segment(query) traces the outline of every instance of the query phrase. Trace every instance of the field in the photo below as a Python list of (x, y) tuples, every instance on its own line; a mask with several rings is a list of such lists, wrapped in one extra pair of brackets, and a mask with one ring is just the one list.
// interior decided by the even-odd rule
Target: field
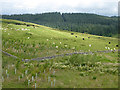
[[(98, 88), (98, 87), (105, 88), (117, 88), (118, 86), (118, 51), (117, 53), (118, 47), (115, 46), (118, 45), (118, 39), (116, 38), (99, 36), (74, 32), (59, 30), (44, 26), (31, 23), (12, 20), (3, 19), (2, 22), (2, 28), (1, 26), (2, 34), (2, 50), (15, 56), (19, 58), (15, 58), (5, 55), (3, 52), (2, 57), (2, 65), (3, 71), (2, 76), (3, 84), (3, 88), (23, 88), (27, 87), (38, 88), (45, 88), (45, 87), (49, 88), (53, 87), (58, 88)], [(41, 61), (41, 60), (36, 61), (32, 61), (32, 60), (28, 62), (22, 61), (22, 59), (30, 59), (34, 58), (50, 56), (63, 54), (77, 52), (85, 52), (106, 51), (104, 50), (108, 50), (113, 51), (107, 53), (101, 52), (97, 52), (93, 54), (82, 54), (84, 55), (77, 54), (69, 56), (59, 57), (51, 59)]]

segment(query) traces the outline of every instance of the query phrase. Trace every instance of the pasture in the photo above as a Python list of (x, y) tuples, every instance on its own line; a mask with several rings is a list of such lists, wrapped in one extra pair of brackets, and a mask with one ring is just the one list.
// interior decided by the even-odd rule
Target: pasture
[[(118, 39), (116, 38), (99, 36), (82, 33), (81, 33), (59, 30), (52, 28), (32, 23), (24, 22), (13, 20), (2, 19), (2, 28), (1, 26), (2, 34), (2, 50), (11, 54), (18, 57), (19, 58), (15, 59), (12, 57), (6, 56), (3, 52), (2, 58), (3, 66), (2, 64), (3, 71), (2, 75), (3, 85), (4, 89), (9, 87), (14, 88), (26, 88), (24, 87), (31, 88), (29, 87), (36, 88), (46, 88), (44, 87), (51, 88), (66, 88), (70, 87), (79, 88), (95, 88), (99, 87), (108, 88), (117, 88), (118, 86), (118, 52), (114, 52), (115, 51), (113, 50), (118, 50)], [(76, 55), (60, 57), (49, 60), (39, 61), (33, 61), (25, 62), (21, 60), (24, 59), (28, 59), (56, 55), (69, 53), (76, 52), (105, 51), (103, 50), (109, 50), (113, 51), (113, 52), (105, 53), (95, 53), (91, 55)]]

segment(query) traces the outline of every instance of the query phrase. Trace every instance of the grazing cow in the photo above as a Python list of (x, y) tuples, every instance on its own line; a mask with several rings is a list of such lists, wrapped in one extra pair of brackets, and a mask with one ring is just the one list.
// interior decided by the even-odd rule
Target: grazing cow
[(84, 38), (83, 39), (84, 41)]
[(26, 25), (26, 23), (23, 24)]
[(90, 38), (89, 36), (88, 38)]
[(75, 36), (76, 38), (78, 37), (76, 36)]
[(111, 44), (111, 42), (108, 43)]
[(31, 25), (26, 25), (27, 27)]
[(115, 46), (118, 47), (118, 45)]
[(74, 35), (74, 33), (71, 33), (71, 35)]
[(17, 25), (22, 25), (19, 23), (14, 23)]

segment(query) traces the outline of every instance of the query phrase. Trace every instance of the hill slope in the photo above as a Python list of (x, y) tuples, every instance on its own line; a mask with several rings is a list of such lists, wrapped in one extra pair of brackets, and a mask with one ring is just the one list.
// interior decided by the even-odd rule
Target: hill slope
[(115, 46), (118, 45), (117, 38), (106, 37), (94, 35), (78, 33), (76, 31), (76, 33), (69, 31), (64, 31), (32, 23), (18, 21), (16, 20), (12, 20), (2, 19), (2, 27), (0, 27), (0, 30), (2, 30), (2, 50), (18, 57), (19, 58), (14, 58), (9, 56), (2, 53), (2, 87), (5, 88), (76, 88), (74, 87), (81, 88), (118, 88), (118, 57), (118, 53), (113, 51), (111, 52), (105, 53), (101, 52), (92, 54), (76, 55), (67, 56), (54, 58), (49, 60), (38, 61), (36, 60), (32, 60), (28, 62), (22, 61), (23, 57), (25, 59), (48, 56), (73, 52), (97, 51), (118, 49), (119, 48)]
[(55, 12), (52, 13), (48, 13), (36, 14), (26, 14), (20, 15), (22, 14), (18, 15), (3, 15), (2, 18), (5, 19), (13, 19), (23, 21), (31, 22), (43, 25), (48, 26), (59, 29), (73, 31), (77, 32), (86, 33), (84, 32), (91, 34), (103, 36), (112, 36), (118, 34), (117, 21), (117, 17), (109, 17), (92, 14), (82, 13), (62, 13), (62, 14)]
[[(88, 34), (76, 33), (68, 31), (63, 31), (40, 25), (29, 23), (13, 20), (7, 20), (3, 19), (3, 26), (2, 31), (3, 37), (3, 50), (21, 58), (33, 58), (38, 57), (49, 56), (57, 54), (62, 54), (70, 52), (78, 51), (82, 51), (84, 52), (86, 51), (109, 50), (104, 47), (109, 47), (110, 49), (119, 48), (115, 46), (118, 44), (118, 43), (116, 38), (114, 38), (102, 37)], [(110, 45), (109, 43), (110, 41)]]

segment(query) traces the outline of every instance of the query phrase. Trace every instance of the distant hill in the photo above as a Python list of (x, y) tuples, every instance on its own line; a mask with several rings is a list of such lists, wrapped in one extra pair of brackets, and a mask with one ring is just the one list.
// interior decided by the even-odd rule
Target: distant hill
[(13, 19), (23, 21), (30, 22), (42, 25), (48, 26), (54, 28), (65, 30), (77, 32), (93, 34), (93, 35), (108, 36), (110, 37), (115, 35), (118, 34), (118, 28), (117, 30), (118, 26), (117, 26), (118, 21), (117, 17), (112, 17), (102, 16), (94, 14), (80, 13), (62, 13), (62, 14), (58, 12), (53, 12), (49, 13), (35, 14), (27, 14), (11, 15), (2, 15), (2, 18), (5, 19)]

